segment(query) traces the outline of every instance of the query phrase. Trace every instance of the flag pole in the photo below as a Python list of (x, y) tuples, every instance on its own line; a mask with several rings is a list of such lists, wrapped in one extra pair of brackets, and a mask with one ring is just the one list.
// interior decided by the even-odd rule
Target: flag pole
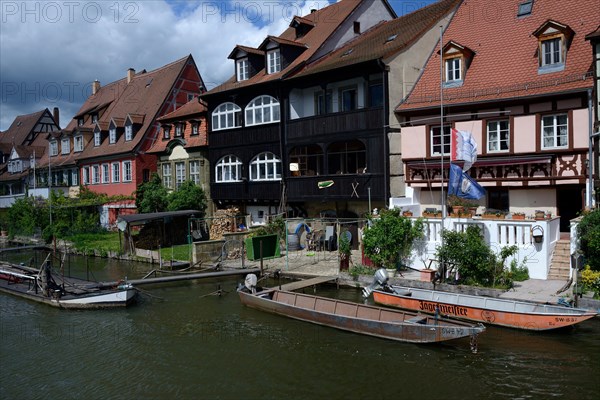
[[(442, 214), (441, 221), (440, 240), (442, 250), (444, 245), (444, 238), (443, 236), (445, 228), (445, 221), (447, 209), (446, 210), (444, 195), (444, 152), (445, 148), (444, 133), (444, 122), (443, 99), (443, 80), (444, 76), (443, 45), (443, 25), (440, 25), (440, 126), (441, 148), (440, 154), (441, 174), (441, 202)], [(440, 283), (445, 279), (445, 263), (442, 256), (440, 256), (438, 269), (440, 276)]]

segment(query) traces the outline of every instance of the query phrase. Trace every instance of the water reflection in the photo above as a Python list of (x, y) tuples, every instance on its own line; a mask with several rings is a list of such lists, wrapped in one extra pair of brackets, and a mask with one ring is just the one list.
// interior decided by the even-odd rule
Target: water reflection
[[(123, 310), (66, 311), (0, 294), (0, 398), (66, 398), (225, 399), (338, 398), (477, 399), (562, 398), (592, 399), (599, 393), (600, 321), (596, 319), (582, 323), (575, 328), (556, 332), (534, 333), (491, 327), (479, 338), (479, 354), (470, 353), (468, 339), (437, 345), (404, 344), (350, 333), (293, 320), (243, 307), (234, 291), (236, 279), (152, 287), (138, 304)], [(76, 273), (85, 273), (88, 266), (98, 280), (105, 280), (117, 275), (142, 276), (152, 266), (84, 259), (70, 266)], [(316, 294), (361, 302), (359, 291), (322, 288)], [(219, 287), (227, 293), (222, 296), (207, 296)]]

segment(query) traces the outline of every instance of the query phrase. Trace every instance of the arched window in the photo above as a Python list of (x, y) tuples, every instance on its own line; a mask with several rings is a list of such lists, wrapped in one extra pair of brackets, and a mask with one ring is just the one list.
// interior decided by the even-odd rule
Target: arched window
[(219, 160), (216, 165), (215, 174), (215, 180), (217, 183), (230, 182), (237, 182), (241, 181), (241, 170), (242, 164), (239, 158), (235, 156), (231, 155), (227, 155)]
[(250, 181), (268, 181), (281, 180), (281, 162), (276, 155), (270, 152), (265, 152), (256, 156), (250, 163)]
[(328, 148), (327, 153), (329, 174), (356, 174), (365, 173), (367, 168), (366, 161), (366, 149), (364, 144), (359, 139), (346, 142), (336, 142), (331, 144)]
[(212, 116), (212, 129), (213, 131), (233, 128), (240, 127), (240, 118), (241, 108), (235, 104), (230, 102), (228, 102), (220, 105), (213, 111)]
[(245, 110), (246, 121), (246, 126), (265, 124), (280, 121), (280, 103), (274, 98), (268, 95), (265, 95), (254, 98), (248, 105)]

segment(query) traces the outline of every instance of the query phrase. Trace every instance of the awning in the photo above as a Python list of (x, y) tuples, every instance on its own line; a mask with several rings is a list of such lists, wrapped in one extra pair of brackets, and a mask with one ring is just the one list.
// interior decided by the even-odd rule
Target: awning
[(125, 231), (128, 225), (130, 226), (143, 225), (148, 222), (158, 220), (165, 220), (170, 219), (175, 217), (188, 216), (192, 216), (196, 214), (201, 214), (201, 211), (195, 210), (182, 210), (180, 211), (164, 212), (152, 213), (134, 214), (119, 216), (117, 220), (117, 226), (121, 231)]

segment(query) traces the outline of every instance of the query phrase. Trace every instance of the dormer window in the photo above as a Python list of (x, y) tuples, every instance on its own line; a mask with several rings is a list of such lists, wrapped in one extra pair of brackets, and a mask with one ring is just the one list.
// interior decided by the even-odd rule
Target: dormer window
[(462, 80), (461, 69), (461, 57), (453, 57), (455, 58), (445, 59), (445, 82), (456, 82)]
[(93, 124), (97, 123), (98, 121), (98, 114), (92, 114), (91, 116), (91, 120)]
[(111, 126), (109, 130), (109, 143), (111, 144), (115, 144), (117, 140), (116, 129), (116, 127), (111, 125)]
[(198, 135), (199, 133), (199, 123), (197, 122), (193, 122), (192, 125), (192, 130), (191, 135), (194, 136)]
[(99, 131), (95, 131), (94, 134), (94, 146), (96, 147), (100, 146), (101, 142), (101, 132)]
[(268, 51), (267, 54), (267, 70), (268, 74), (273, 74), (281, 71), (281, 59), (280, 50), (278, 49), (273, 49), (275, 50)]
[(125, 127), (125, 141), (131, 141), (133, 138), (133, 127), (131, 123), (128, 123)]
[(541, 74), (556, 72), (564, 70), (565, 66), (567, 51), (574, 33), (572, 29), (568, 26), (552, 20), (548, 20), (532, 34), (538, 38), (538, 60), (539, 64), (538, 73)]
[(237, 60), (236, 63), (236, 68), (237, 80), (240, 81), (248, 80), (249, 78), (249, 63), (247, 58), (242, 58), (244, 59)]
[(163, 125), (163, 139), (170, 139), (171, 131), (171, 125)]
[(56, 140), (52, 140), (50, 143), (50, 156), (57, 156), (58, 154), (58, 143)]
[(468, 48), (450, 40), (443, 48), (442, 53), (444, 69), (444, 81), (443, 83), (444, 87), (453, 87), (462, 86), (468, 68), (474, 55), (474, 52)]
[(78, 118), (77, 121), (78, 126), (80, 126), (84, 125), (84, 119), (82, 118)]
[(175, 137), (182, 137), (184, 132), (184, 127), (185, 127), (184, 123), (177, 123), (175, 126)]
[(79, 135), (74, 137), (74, 150), (75, 152), (79, 152), (83, 151), (83, 136), (81, 135)]
[(63, 138), (61, 141), (61, 154), (66, 155), (70, 153), (70, 142), (69, 138)]

